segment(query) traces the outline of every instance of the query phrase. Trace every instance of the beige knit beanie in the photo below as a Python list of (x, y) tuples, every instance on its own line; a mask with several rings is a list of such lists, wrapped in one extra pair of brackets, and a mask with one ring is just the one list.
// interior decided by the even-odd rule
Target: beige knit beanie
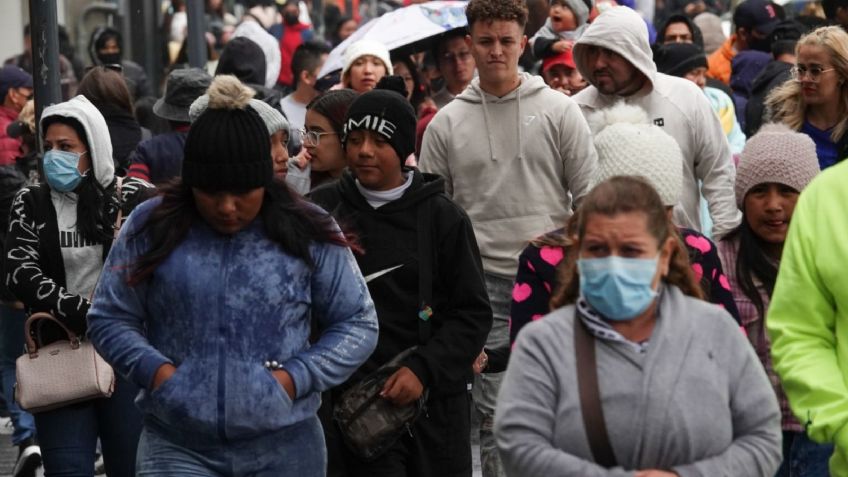
[(737, 168), (735, 190), (737, 204), (741, 210), (746, 195), (754, 186), (764, 183), (774, 183), (783, 184), (801, 192), (820, 171), (815, 144), (807, 135), (792, 130), (783, 124), (773, 123), (764, 126), (747, 142), (741, 154)]
[(595, 185), (614, 176), (639, 176), (645, 178), (655, 189), (666, 206), (674, 206), (678, 204), (682, 193), (683, 181), (683, 159), (681, 151), (675, 139), (650, 122), (647, 113), (641, 108), (620, 102), (615, 105), (592, 114), (589, 118), (590, 127), (595, 134), (594, 144), (598, 155), (598, 172)]

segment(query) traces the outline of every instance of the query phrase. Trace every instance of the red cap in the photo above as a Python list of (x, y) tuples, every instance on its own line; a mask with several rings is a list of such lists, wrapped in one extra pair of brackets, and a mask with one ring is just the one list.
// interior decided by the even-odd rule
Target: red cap
[(566, 51), (557, 55), (549, 57), (544, 59), (542, 65), (542, 72), (547, 72), (551, 68), (556, 65), (563, 65), (571, 69), (576, 69), (576, 67), (573, 58), (572, 50), (570, 49)]

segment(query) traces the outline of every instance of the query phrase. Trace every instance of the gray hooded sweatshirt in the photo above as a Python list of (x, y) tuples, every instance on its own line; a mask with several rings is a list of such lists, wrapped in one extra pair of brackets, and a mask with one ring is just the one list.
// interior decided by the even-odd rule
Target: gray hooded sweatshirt
[(482, 92), (478, 77), (455, 99), (438, 112), (425, 132), (420, 159), (420, 170), (444, 176), (446, 191), (468, 214), (472, 222), (485, 272), (511, 280), (517, 272), (519, 255), (528, 241), (542, 234), (562, 227), (572, 211), (572, 196), (576, 202), (587, 193), (596, 173), (597, 157), (587, 124), (573, 100), (547, 86), (540, 77), (523, 73), (519, 87), (501, 98)]
[[(52, 202), (56, 212), (61, 252), (66, 272), (67, 291), (71, 294), (90, 298), (97, 283), (103, 263), (103, 244), (85, 241), (77, 229), (77, 209), (78, 195), (73, 192), (61, 192), (51, 189), (50, 193)], [(86, 132), (86, 139), (89, 145), (88, 153), (92, 163), (92, 170), (98, 183), (104, 188), (108, 188), (115, 179), (112, 147), (107, 125), (103, 116), (85, 97), (80, 95), (68, 101), (47, 107), (43, 113), (43, 119), (52, 116), (70, 117), (80, 122)]]
[(594, 463), (584, 426), (576, 376), (574, 343), (575, 305), (563, 307), (521, 329), (499, 394), (495, 420), (495, 434), (502, 459), (509, 476), (584, 477), (632, 477), (637, 470), (658, 469), (672, 471), (683, 477), (773, 477), (782, 458), (780, 416), (776, 396), (753, 349), (727, 312), (719, 307), (684, 295), (677, 287), (665, 286), (661, 294), (657, 322), (644, 354), (625, 343), (596, 337), (595, 346), (600, 398), (610, 444), (619, 467), (607, 469)]
[[(741, 223), (741, 212), (737, 209), (734, 192), (735, 170), (729, 145), (718, 118), (701, 90), (691, 81), (658, 73), (654, 64), (644, 21), (635, 11), (626, 7), (614, 7), (601, 14), (587, 29), (574, 46), (574, 59), (578, 70), (589, 83), (593, 82), (587, 59), (589, 46), (594, 45), (614, 51), (626, 59), (647, 77), (651, 84), (651, 91), (626, 97), (602, 94), (593, 86), (588, 87), (573, 97), (586, 115), (620, 101), (635, 105), (645, 110), (653, 121), (678, 142), (684, 157), (684, 183), (680, 204), (673, 210), (676, 225), (701, 231), (700, 210), (700, 193), (706, 198), (714, 225), (712, 234), (719, 239)], [(703, 184), (699, 192), (699, 179)]]

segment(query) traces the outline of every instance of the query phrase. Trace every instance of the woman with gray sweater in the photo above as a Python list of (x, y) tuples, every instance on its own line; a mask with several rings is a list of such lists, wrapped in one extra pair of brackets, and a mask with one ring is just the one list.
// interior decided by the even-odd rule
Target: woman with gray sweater
[(701, 292), (657, 193), (641, 179), (618, 176), (598, 185), (584, 200), (580, 207), (574, 257), (567, 257), (561, 282), (565, 286), (551, 299), (554, 312), (527, 325), (518, 336), (498, 400), (495, 429), (499, 449), (509, 476), (757, 477), (773, 476), (781, 460), (780, 411), (770, 384), (750, 345), (726, 311), (701, 299)]

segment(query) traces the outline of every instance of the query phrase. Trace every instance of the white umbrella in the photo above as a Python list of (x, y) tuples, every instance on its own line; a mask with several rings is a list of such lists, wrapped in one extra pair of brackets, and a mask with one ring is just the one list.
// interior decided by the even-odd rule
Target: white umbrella
[(418, 43), (423, 47), (426, 41), (451, 30), (467, 26), (465, 10), (468, 1), (432, 1), (420, 4), (415, 4), (392, 11), (370, 21), (361, 27), (343, 42), (331, 51), (319, 74), (319, 78), (343, 68), (343, 55), (349, 45), (361, 39), (375, 40), (383, 44), (391, 51)]

